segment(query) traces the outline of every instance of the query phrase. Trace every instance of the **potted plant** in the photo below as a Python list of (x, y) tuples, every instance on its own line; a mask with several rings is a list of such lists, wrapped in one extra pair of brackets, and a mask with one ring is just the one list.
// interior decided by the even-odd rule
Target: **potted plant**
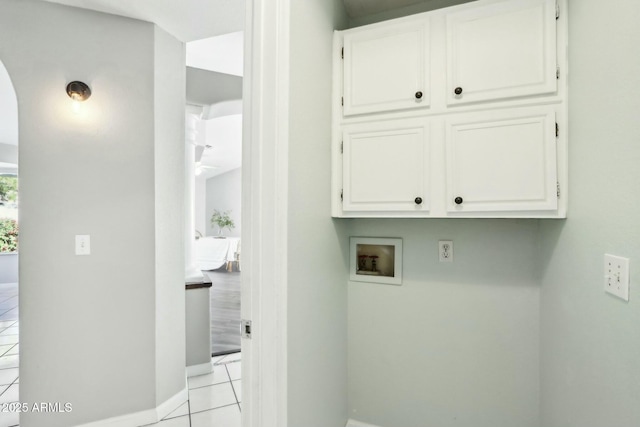
[(230, 211), (221, 212), (215, 209), (211, 219), (211, 224), (213, 229), (217, 225), (219, 229), (218, 237), (223, 237), (223, 229), (226, 228), (231, 229), (235, 228), (235, 225), (229, 214), (232, 212)]

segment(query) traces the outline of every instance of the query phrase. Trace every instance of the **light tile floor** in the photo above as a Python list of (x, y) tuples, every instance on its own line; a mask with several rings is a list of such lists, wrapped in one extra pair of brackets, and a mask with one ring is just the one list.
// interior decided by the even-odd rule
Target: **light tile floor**
[(160, 422), (149, 426), (168, 427), (240, 427), (241, 393), (241, 353), (235, 353), (214, 358), (214, 371), (209, 374), (188, 378), (189, 394), (189, 400), (179, 408)]
[[(189, 400), (161, 421), (147, 426), (170, 427), (240, 427), (241, 395), (241, 352), (214, 358), (214, 373), (188, 378)], [(0, 284), (0, 405), (18, 401), (19, 382), (18, 305), (18, 284)], [(19, 413), (0, 412), (0, 427), (12, 427), (19, 425)]]
[[(19, 329), (18, 314), (18, 286), (15, 282), (10, 284), (0, 284), (0, 407), (10, 402), (18, 402), (19, 378), (19, 360), (18, 327)], [(0, 412), (0, 427), (4, 427), (17, 426), (19, 421), (19, 414), (14, 412)]]

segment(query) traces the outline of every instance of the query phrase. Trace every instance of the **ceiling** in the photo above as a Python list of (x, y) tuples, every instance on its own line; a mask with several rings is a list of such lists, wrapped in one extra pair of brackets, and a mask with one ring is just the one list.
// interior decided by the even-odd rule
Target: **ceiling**
[(199, 163), (200, 177), (206, 179), (241, 167), (242, 126), (242, 60), (243, 56), (242, 33), (240, 32), (200, 40), (187, 43), (186, 51), (187, 73), (186, 95), (188, 104), (204, 106), (202, 118), (198, 125), (197, 145), (205, 148)]
[(188, 65), (187, 69), (186, 94), (187, 103), (193, 105), (205, 106), (222, 102), (227, 101), (242, 99), (242, 77), (218, 72), (194, 68)]
[(43, 0), (50, 2), (108, 13), (153, 22), (184, 42), (192, 41), (223, 34), (231, 33), (243, 30), (244, 26), (244, 0), (238, 0)]
[[(244, 26), (244, 0), (43, 0), (49, 2), (56, 3), (104, 12), (147, 21), (155, 23), (182, 41), (187, 42), (243, 30)], [(436, 3), (444, 3), (439, 0), (343, 0), (346, 11), (351, 18), (356, 18), (417, 4)]]
[(202, 173), (203, 177), (208, 178), (219, 175), (237, 168), (241, 167), (242, 159), (242, 115), (238, 114), (235, 114), (201, 121), (199, 125), (198, 140), (198, 144), (209, 146), (203, 152), (200, 165), (204, 166)]
[(219, 72), (236, 76), (243, 76), (244, 33), (240, 31), (232, 33), (190, 42), (186, 46), (186, 62), (191, 67)]
[(352, 18), (360, 17), (398, 8), (407, 6), (418, 3), (425, 3), (430, 0), (343, 0), (348, 15)]

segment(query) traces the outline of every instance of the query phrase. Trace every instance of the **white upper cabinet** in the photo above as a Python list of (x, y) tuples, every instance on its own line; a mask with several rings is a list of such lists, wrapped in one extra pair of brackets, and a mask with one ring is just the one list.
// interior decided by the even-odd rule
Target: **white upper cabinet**
[(344, 35), (344, 115), (348, 116), (376, 112), (429, 107), (430, 91), (428, 78), (429, 62), (429, 30), (428, 19), (417, 22), (384, 26), (373, 29), (351, 30)]
[(451, 7), (335, 32), (334, 45), (332, 140), (332, 213), (333, 217), (516, 218), (565, 218), (567, 213), (568, 150), (567, 19), (565, 11), (569, 0), (477, 0)]
[(554, 93), (557, 89), (556, 72), (556, 0), (512, 0), (451, 13), (446, 16), (447, 36), (447, 104), (452, 105), (501, 99)]
[(516, 211), (552, 211), (558, 208), (556, 161), (556, 137), (555, 112), (552, 106), (464, 114), (446, 121), (446, 161), (447, 171), (446, 184), (447, 212), (454, 213)]
[(343, 197), (344, 209), (348, 211), (375, 211), (379, 212), (400, 211), (417, 213), (429, 211), (429, 127), (424, 119), (406, 119), (363, 125), (346, 126), (343, 132), (343, 174), (344, 178)]

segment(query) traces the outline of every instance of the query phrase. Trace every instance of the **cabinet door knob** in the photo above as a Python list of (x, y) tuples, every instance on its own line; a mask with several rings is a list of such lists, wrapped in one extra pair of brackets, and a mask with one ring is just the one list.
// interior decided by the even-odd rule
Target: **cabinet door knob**
[(454, 202), (458, 205), (459, 205), (463, 203), (463, 198), (461, 197), (456, 197), (454, 200)]
[(456, 87), (454, 91), (455, 94), (458, 95), (462, 94), (463, 90), (461, 87)]
[(415, 98), (417, 99), (421, 99), (423, 97), (423, 93), (421, 91), (417, 91), (415, 94)]
[(418, 205), (422, 204), (422, 200), (423, 201), (421, 197), (416, 197), (415, 200), (414, 200), (417, 205)]

